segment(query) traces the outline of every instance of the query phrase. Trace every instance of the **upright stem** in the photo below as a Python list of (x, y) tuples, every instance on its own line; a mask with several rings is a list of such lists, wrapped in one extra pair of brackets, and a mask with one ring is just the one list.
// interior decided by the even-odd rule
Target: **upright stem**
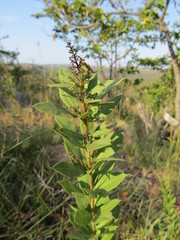
[[(86, 139), (88, 143), (89, 140), (89, 136), (88, 121), (87, 116), (84, 120), (85, 129), (86, 133)], [(90, 171), (92, 168), (92, 164), (91, 159), (90, 152), (91, 151), (87, 150), (88, 162), (88, 167)], [(91, 201), (90, 203), (91, 207), (91, 211), (93, 218), (94, 216), (94, 199), (95, 198), (91, 197)], [(90, 181), (90, 189), (93, 190), (93, 176), (91, 171), (89, 175)], [(79, 74), (80, 84), (81, 88), (81, 92), (82, 92), (84, 87), (83, 84), (81, 76), (81, 74)], [(83, 113), (87, 112), (86, 111), (86, 108), (84, 100), (84, 98), (82, 104), (83, 109)], [(94, 233), (96, 232), (96, 230), (95, 225), (93, 219), (92, 221), (92, 225)]]

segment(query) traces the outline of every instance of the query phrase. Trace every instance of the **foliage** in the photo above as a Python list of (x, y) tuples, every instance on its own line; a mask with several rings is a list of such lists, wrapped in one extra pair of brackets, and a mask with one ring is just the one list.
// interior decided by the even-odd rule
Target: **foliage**
[[(53, 18), (55, 25), (54, 29), (55, 33), (55, 36), (67, 40), (68, 36), (73, 37), (73, 41), (86, 53), (86, 56), (91, 56), (100, 60), (100, 66), (103, 59), (111, 66), (111, 64), (116, 67), (117, 62), (125, 57), (130, 53), (135, 51), (136, 47), (135, 43), (142, 46), (149, 46), (154, 48), (156, 43), (166, 41), (166, 37), (164, 25), (161, 22), (165, 20), (165, 24), (169, 16), (165, 16), (166, 3), (168, 7), (170, 1), (165, 2), (156, 0), (149, 0), (145, 2), (133, 1), (95, 1), (97, 0), (89, 1), (84, 1), (74, 0), (70, 2), (66, 0), (61, 2), (60, 3), (54, 0), (48, 1), (44, 0), (44, 6), (43, 13), (39, 13), (34, 15), (36, 18), (45, 17)], [(176, 50), (174, 51), (176, 52), (178, 48), (178, 32), (177, 30), (179, 26), (178, 22), (174, 21), (174, 25), (172, 26), (172, 30), (168, 29), (169, 32), (172, 38), (172, 42)], [(84, 45), (80, 44), (82, 39)], [(174, 9), (176, 12), (176, 4)], [(120, 53), (117, 49), (121, 49)]]
[(0, 70), (1, 72), (0, 81), (2, 85), (4, 84), (8, 84), (9, 87), (17, 87), (19, 84), (20, 78), (21, 78), (28, 73), (28, 71), (22, 68), (20, 64), (18, 62), (18, 57), (19, 53), (14, 51), (10, 51), (4, 50), (2, 46), (0, 44)]
[(145, 103), (149, 110), (153, 112), (155, 115), (160, 112), (160, 110), (164, 109), (167, 105), (167, 101), (169, 96), (170, 96), (170, 90), (168, 86), (167, 86), (163, 83), (152, 83), (151, 85), (141, 88), (141, 100)]
[(157, 239), (172, 240), (179, 239), (180, 235), (180, 217), (179, 213), (175, 209), (176, 198), (172, 192), (172, 188), (171, 188), (169, 179), (164, 177), (161, 183), (162, 201), (162, 206), (163, 206), (161, 214), (159, 215), (157, 219), (154, 220), (154, 222), (152, 222), (153, 227), (158, 228), (158, 236), (155, 238)]
[(167, 61), (165, 57), (161, 57), (163, 58), (155, 58), (157, 59), (149, 58), (138, 58), (139, 66), (141, 66), (154, 70), (159, 70), (162, 72), (161, 79), (156, 79), (156, 81), (150, 82), (147, 84), (143, 83), (145, 79), (136, 79), (133, 81), (133, 85), (137, 88), (137, 92), (139, 92), (139, 97), (140, 101), (144, 103), (150, 111), (154, 113), (155, 115), (161, 112), (162, 109), (167, 108), (171, 108), (167, 110), (173, 111), (172, 110), (172, 106), (174, 106), (175, 88), (175, 78), (173, 69), (171, 64)]
[[(68, 202), (72, 207), (75, 204), (72, 195), (67, 197), (65, 190), (61, 189), (58, 184), (59, 175), (49, 168), (55, 163), (54, 156), (57, 160), (62, 159), (59, 149), (59, 136), (51, 132), (47, 126), (52, 126), (52, 119), (50, 115), (43, 118), (42, 112), (27, 112), (27, 109), (19, 109), (15, 108), (13, 113), (9, 110), (5, 109), (0, 117), (7, 127), (1, 125), (0, 141), (1, 167), (0, 165), (1, 186), (0, 205), (3, 206), (0, 211), (1, 238), (9, 240), (20, 239), (41, 239), (45, 238), (68, 239), (67, 234), (71, 228), (69, 228), (70, 222), (66, 213)], [(121, 92), (126, 89), (123, 108), (128, 113), (122, 120), (122, 113), (119, 120), (119, 114), (118, 110), (114, 111), (106, 120), (106, 125), (118, 120), (118, 125), (116, 129), (120, 128), (124, 129), (125, 140), (123, 146), (115, 156), (126, 160), (116, 163), (116, 171), (122, 170), (130, 175), (116, 188), (110, 193), (111, 199), (116, 198), (121, 199), (121, 206), (116, 239), (157, 239), (161, 240), (160, 233), (166, 234), (165, 228), (170, 224), (164, 220), (164, 211), (162, 207), (162, 198), (160, 193), (156, 189), (159, 185), (155, 176), (167, 175), (172, 177), (170, 188), (175, 196), (179, 196), (180, 189), (179, 176), (179, 147), (176, 146), (176, 141), (171, 139), (172, 147), (168, 139), (170, 135), (163, 136), (170, 129), (164, 128), (164, 121), (158, 117), (157, 128), (157, 132), (151, 131), (146, 134), (143, 122), (138, 117), (134, 103), (125, 100), (130, 96), (137, 99), (135, 96), (137, 88), (144, 86), (148, 87), (150, 83), (159, 78), (156, 71), (154, 73), (149, 70), (138, 77), (146, 79), (134, 89), (132, 85), (127, 88), (124, 80), (120, 86)], [(39, 67), (34, 67), (31, 74), (27, 76), (27, 82), (32, 83), (25, 88), (30, 91), (33, 101), (38, 102), (43, 93), (43, 101), (45, 101), (42, 74)], [(163, 81), (172, 86), (170, 80), (173, 73), (172, 69), (165, 73)], [(51, 93), (51, 100), (57, 103), (57, 94)], [(32, 127), (33, 123), (41, 124), (43, 120), (45, 127)], [(22, 122), (28, 122), (28, 125), (22, 126), (17, 123)], [(55, 146), (51, 147), (47, 146), (53, 142), (56, 137)], [(167, 164), (169, 158), (171, 169), (167, 171)], [(179, 206), (176, 202), (175, 208), (177, 215)], [(112, 98), (117, 91), (117, 88), (112, 93)], [(3, 146), (5, 146), (4, 155), (2, 150)], [(159, 139), (161, 133), (162, 135), (161, 142)], [(160, 224), (162, 229), (160, 232)], [(10, 127), (13, 122), (14, 125)], [(57, 151), (55, 155), (55, 148)]]
[[(29, 64), (20, 64), (18, 60), (19, 53), (15, 51), (11, 51), (5, 50), (0, 43), (0, 70), (1, 74), (0, 79), (0, 107), (4, 108), (5, 107), (12, 107), (13, 103), (17, 103), (17, 93), (20, 93), (25, 99), (30, 100), (33, 104), (39, 100), (39, 99), (43, 100), (43, 94), (45, 90), (45, 86), (48, 77), (57, 76), (59, 71), (55, 72), (49, 71), (48, 66), (46, 71), (45, 66), (41, 66)], [(58, 95), (53, 95), (53, 100), (57, 98)], [(1, 38), (3, 39), (7, 37)], [(43, 77), (43, 82), (42, 80)], [(22, 97), (21, 100), (22, 102)]]
[[(1, 71), (0, 80), (0, 102), (3, 103), (5, 98), (9, 98), (13, 99), (15, 94), (14, 94), (13, 90), (15, 89), (18, 90), (20, 83), (21, 80), (28, 74), (29, 74), (29, 71), (23, 68), (18, 62), (18, 57), (19, 53), (15, 51), (10, 51), (4, 50), (4, 49), (0, 43), (0, 73)], [(5, 37), (1, 38), (0, 39), (0, 40), (4, 38), (7, 38)]]
[(107, 1), (105, 5), (103, 0), (102, 2), (96, 1), (83, 1), (75, 0), (70, 2), (66, 1), (59, 3), (53, 1), (44, 1), (45, 7), (43, 13), (33, 15), (37, 18), (44, 17), (49, 17), (53, 19), (55, 23), (54, 32), (55, 30), (55, 37), (64, 39), (66, 41), (69, 36), (81, 51), (85, 54), (85, 58), (91, 57), (96, 60), (98, 64), (101, 68), (104, 62), (109, 66), (109, 78), (112, 79), (114, 70), (114, 78), (118, 79), (117, 71), (119, 68), (118, 63), (132, 52), (136, 51), (136, 48), (134, 44), (137, 40), (139, 34), (135, 31), (130, 31), (134, 26), (135, 20), (132, 18), (127, 18), (126, 14), (113, 14), (111, 10), (112, 8), (110, 1)]
[[(180, 95), (179, 78), (180, 74), (179, 63), (179, 30), (179, 23), (178, 19), (171, 20), (169, 17), (169, 7), (172, 1), (171, 0), (161, 1), (157, 0), (139, 1), (122, 1), (124, 0), (116, 1), (111, 0), (105, 1), (99, 1), (95, 0), (91, 1), (83, 0), (84, 1), (76, 0), (68, 1), (66, 0), (59, 3), (55, 0), (48, 1), (44, 0), (45, 8), (43, 9), (43, 13), (34, 15), (38, 18), (41, 17), (49, 17), (54, 20), (55, 26), (54, 30), (56, 37), (65, 38), (69, 36), (79, 45), (82, 50), (86, 52), (87, 56), (92, 56), (99, 60), (99, 65), (102, 66), (102, 60), (107, 61), (110, 67), (110, 79), (113, 75), (113, 69), (114, 71), (115, 80), (117, 77), (117, 69), (120, 70), (120, 60), (130, 54), (133, 61), (132, 68), (136, 60), (132, 53), (136, 52), (136, 46), (142, 46), (154, 48), (157, 43), (165, 43), (168, 45), (169, 53), (167, 56), (172, 62), (174, 72), (176, 88), (175, 109), (176, 120), (180, 121)], [(174, 11), (178, 11), (176, 1), (173, 1)], [(144, 60), (142, 63), (146, 65), (147, 61)], [(157, 62), (150, 62), (154, 65)], [(83, 44), (80, 43), (82, 39)]]
[(151, 59), (153, 58), (140, 58), (138, 59), (139, 65), (143, 67), (148, 67), (149, 69), (149, 67), (155, 70), (156, 69), (163, 71), (166, 66), (167, 68), (168, 63), (165, 57), (160, 57), (162, 58)]
[[(70, 205), (69, 217), (75, 231), (70, 233), (69, 237), (72, 239), (113, 239), (117, 227), (116, 225), (119, 213), (119, 199), (110, 199), (109, 192), (118, 186), (125, 178), (126, 174), (112, 171), (115, 163), (118, 159), (112, 157), (122, 144), (123, 134), (121, 130), (113, 131), (114, 125), (105, 126), (104, 118), (120, 103), (121, 95), (115, 97), (104, 102), (104, 98), (112, 88), (119, 84), (122, 80), (113, 81), (111, 80), (101, 83), (97, 80), (97, 72), (94, 73), (90, 66), (79, 57), (76, 50), (68, 42), (67, 46), (71, 55), (70, 59), (72, 64), (71, 71), (60, 67), (59, 76), (59, 80), (52, 80), (53, 84), (49, 86), (59, 88), (60, 99), (68, 109), (66, 109), (60, 104), (56, 104), (48, 102), (34, 104), (34, 108), (49, 114), (54, 115), (59, 128), (56, 128), (56, 132), (62, 137), (70, 162), (60, 161), (52, 168), (57, 172), (68, 178), (77, 178), (77, 182), (72, 182), (72, 180), (65, 179), (59, 183), (67, 193), (75, 197), (77, 206)], [(78, 121), (78, 126), (74, 124)]]
[(180, 216), (174, 209), (176, 201), (176, 198), (172, 192), (172, 190), (170, 184), (168, 180), (164, 178), (163, 182), (161, 184), (161, 189), (163, 197), (163, 214), (164, 212), (162, 219), (161, 218), (160, 229), (161, 229), (159, 234), (162, 239), (169, 240), (178, 239), (180, 236)]
[(62, 214), (64, 213), (63, 206), (64, 202), (70, 200), (64, 194), (60, 194), (57, 187), (57, 175), (51, 168), (51, 162), (48, 154), (46, 150), (47, 145), (52, 144), (53, 139), (55, 134), (47, 128), (38, 126), (33, 126), (29, 129), (27, 125), (19, 124), (8, 127), (4, 125), (0, 125), (1, 130), (0, 135), (0, 217), (0, 239), (12, 240), (23, 239), (39, 239), (48, 238), (65, 239), (66, 233), (66, 216)]

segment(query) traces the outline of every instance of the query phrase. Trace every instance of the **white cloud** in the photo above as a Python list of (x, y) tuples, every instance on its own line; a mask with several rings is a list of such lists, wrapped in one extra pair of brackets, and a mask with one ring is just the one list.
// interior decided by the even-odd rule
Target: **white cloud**
[(1, 15), (0, 18), (1, 19), (10, 23), (12, 23), (16, 22), (20, 20), (20, 17), (19, 17), (15, 15)]

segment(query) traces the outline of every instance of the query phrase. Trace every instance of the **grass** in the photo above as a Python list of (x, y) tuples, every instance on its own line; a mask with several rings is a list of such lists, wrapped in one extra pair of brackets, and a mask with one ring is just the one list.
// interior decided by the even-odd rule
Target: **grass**
[(35, 126), (29, 129), (27, 125), (20, 125), (18, 128), (19, 132), (17, 132), (17, 127), (6, 128), (5, 126), (1, 126), (2, 132), (1, 136), (6, 136), (6, 139), (0, 138), (1, 153), (0, 170), (0, 235), (0, 239), (51, 239), (55, 237), (58, 239), (65, 239), (67, 220), (66, 212), (64, 208), (64, 202), (70, 200), (59, 187), (57, 175), (51, 169), (51, 161), (46, 150), (46, 146), (53, 143), (54, 135), (50, 130), (42, 126)]
[[(47, 125), (52, 125), (52, 121), (49, 117), (49, 123), (46, 122), (47, 126), (43, 125), (23, 124), (14, 120), (13, 124), (6, 126), (5, 124), (1, 125), (0, 150), (1, 155), (0, 170), (0, 239), (10, 240), (17, 239), (66, 239), (66, 234), (69, 228), (68, 218), (64, 204), (67, 206), (67, 201), (72, 201), (60, 187), (58, 183), (59, 178), (54, 171), (51, 171), (52, 161), (47, 150), (49, 145), (54, 145), (61, 144), (61, 142)], [(123, 184), (112, 193), (114, 198), (116, 196), (121, 199), (121, 209), (119, 219), (119, 229), (117, 233), (117, 239), (128, 240), (144, 239), (149, 240), (174, 239), (172, 238), (160, 238), (166, 234), (166, 230), (170, 220), (165, 214), (165, 209), (163, 209), (163, 199), (167, 191), (161, 192), (161, 182), (163, 174), (169, 177), (169, 171), (171, 176), (170, 183), (173, 198), (179, 191), (179, 184), (177, 167), (179, 163), (179, 147), (178, 142), (174, 141), (169, 142), (167, 141), (159, 145), (152, 133), (142, 135), (142, 139), (137, 138), (143, 133), (135, 130), (139, 122), (135, 121), (132, 125), (132, 120), (130, 120), (133, 133), (133, 142), (125, 142), (123, 149), (120, 150), (119, 155), (123, 154), (126, 161), (116, 167), (130, 175)], [(178, 212), (175, 211), (175, 219), (179, 219)], [(33, 118), (39, 118), (39, 114)]]
[[(51, 130), (54, 123), (53, 118), (39, 113), (34, 112), (31, 108), (27, 109), (22, 109), (17, 105), (13, 105), (12, 109), (1, 109), (0, 114), (1, 123), (0, 128), (0, 233), (0, 239), (11, 240), (23, 239), (27, 240), (42, 239), (56, 239), (61, 240), (66, 239), (66, 234), (69, 229), (69, 224), (66, 209), (63, 204), (68, 201), (73, 202), (60, 187), (58, 183), (60, 177), (50, 168), (54, 163), (51, 155), (48, 150), (50, 144), (51, 147), (61, 144), (61, 140)], [(164, 139), (152, 131), (146, 132), (143, 122), (140, 120), (134, 105), (129, 102), (124, 100), (120, 110), (113, 113), (107, 120), (110, 124), (112, 118), (117, 118), (119, 128), (123, 128), (125, 132), (125, 138), (123, 147), (118, 153), (120, 157), (126, 160), (116, 167), (122, 171), (126, 172), (129, 176), (118, 189), (111, 194), (121, 199), (121, 209), (119, 219), (119, 228), (117, 234), (117, 240), (173, 240), (180, 239), (179, 235), (175, 235), (176, 229), (169, 228), (171, 222), (177, 226), (180, 222), (179, 214), (180, 210), (178, 201), (173, 202), (174, 197), (180, 196), (180, 177), (179, 173), (180, 165), (180, 139), (175, 140), (171, 139)], [(163, 206), (163, 202), (166, 199), (167, 206), (170, 206), (169, 210)], [(163, 185), (163, 175), (169, 182)], [(132, 96), (132, 92), (127, 92), (128, 96)], [(171, 216), (169, 212), (173, 213)]]

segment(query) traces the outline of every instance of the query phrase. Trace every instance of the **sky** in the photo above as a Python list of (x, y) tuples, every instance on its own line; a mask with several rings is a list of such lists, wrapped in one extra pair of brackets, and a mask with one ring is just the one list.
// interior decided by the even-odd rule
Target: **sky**
[(61, 63), (68, 62), (68, 58), (67, 51), (65, 48), (66, 43), (62, 41), (58, 40), (54, 42), (52, 36), (53, 32), (52, 31), (54, 25), (52, 21), (48, 19), (41, 19), (39, 20), (32, 17), (32, 14), (42, 12), (43, 4), (38, 0), (0, 0), (0, 37), (7, 35), (9, 36), (9, 38), (2, 40), (1, 44), (5, 49), (10, 50), (16, 50), (20, 52), (19, 58), (19, 62), (28, 63), (45, 64), (52, 63), (56, 64)]
[[(54, 25), (53, 21), (47, 18), (36, 19), (31, 15), (37, 13), (42, 12), (43, 6), (43, 0), (0, 0), (0, 38), (4, 36), (8, 35), (9, 37), (3, 40), (2, 39), (0, 43), (4, 48), (6, 50), (17, 50), (20, 54), (18, 58), (21, 63), (48, 64), (65, 64), (69, 63), (68, 54), (68, 50), (65, 48), (66, 44), (64, 41), (57, 39), (53, 41), (53, 30)], [(140, 57), (158, 57), (164, 55), (169, 51), (166, 45), (158, 44), (155, 50), (144, 48), (139, 48)], [(173, 10), (171, 6), (169, 12), (172, 13)], [(93, 60), (89, 60), (89, 63), (93, 64)], [(177, 17), (175, 12), (172, 17)]]

